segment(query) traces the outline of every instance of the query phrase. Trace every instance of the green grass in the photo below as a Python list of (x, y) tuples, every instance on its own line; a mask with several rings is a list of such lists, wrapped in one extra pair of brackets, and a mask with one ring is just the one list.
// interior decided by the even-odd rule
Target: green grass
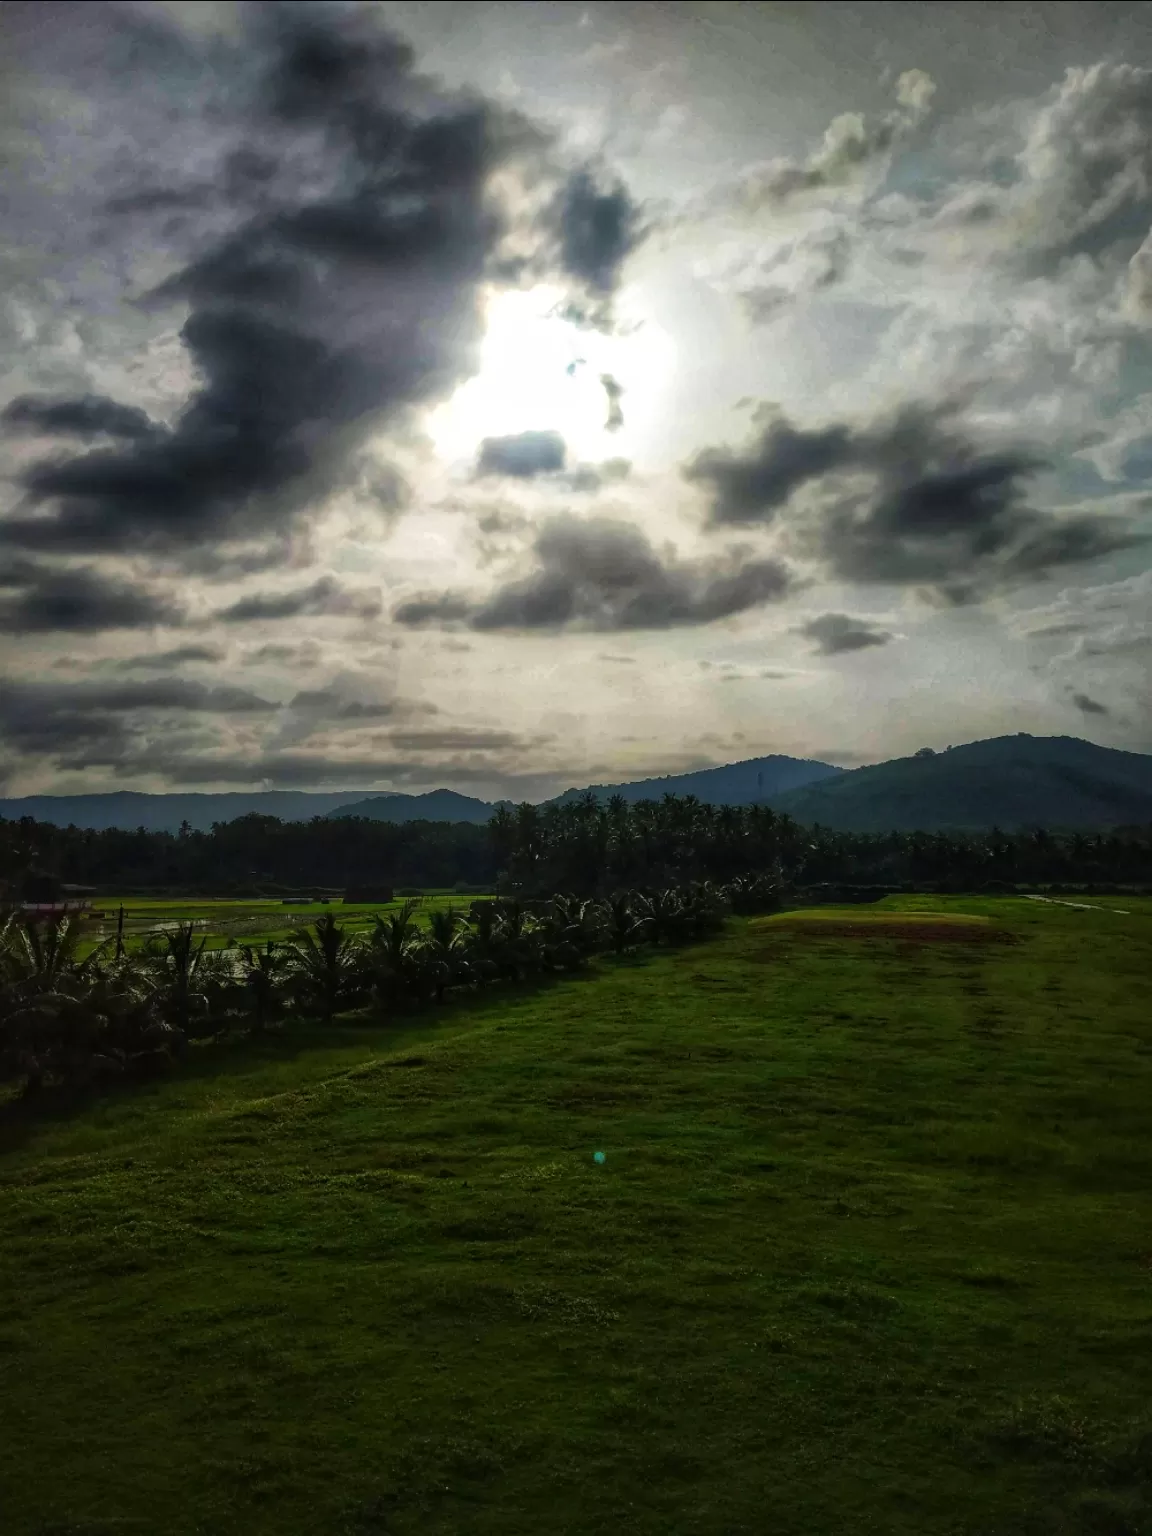
[(722, 940), (686, 951), (605, 966), (539, 990), (483, 995), (391, 1032), (350, 1028), (198, 1053), (182, 1077), (51, 1124), (7, 1123), (0, 1172), (0, 1524), (6, 1536), (117, 1532), (363, 1536), (402, 1533), (710, 1533), (1029, 1536), (1152, 1529), (1152, 1026), (1147, 1005), (1152, 903), (1123, 900), (1129, 916), (1024, 901), (890, 898), (885, 908), (986, 914), (1018, 943), (915, 943), (733, 922)]

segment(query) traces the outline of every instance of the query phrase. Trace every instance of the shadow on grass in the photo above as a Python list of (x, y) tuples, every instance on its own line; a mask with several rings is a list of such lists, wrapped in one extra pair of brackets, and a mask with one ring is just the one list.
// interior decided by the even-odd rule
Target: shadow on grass
[(307, 1019), (289, 1019), (257, 1035), (247, 1028), (223, 1030), (218, 1035), (190, 1043), (184, 1055), (174, 1059), (169, 1069), (146, 1078), (127, 1078), (97, 1087), (48, 1086), (31, 1099), (14, 1095), (0, 1102), (0, 1155), (21, 1149), (40, 1127), (63, 1123), (95, 1106), (120, 1104), (162, 1085), (197, 1082), (209, 1078), (233, 1078), (267, 1066), (290, 1063), (311, 1051), (344, 1049), (376, 1043), (391, 1052), (481, 1020), (494, 1011), (503, 1011), (511, 1001), (544, 996), (561, 984), (592, 980), (609, 968), (642, 968), (664, 949), (595, 957), (577, 969), (454, 989), (439, 1003), (416, 1004), (388, 1016), (365, 1009), (339, 1015), (329, 1024)]

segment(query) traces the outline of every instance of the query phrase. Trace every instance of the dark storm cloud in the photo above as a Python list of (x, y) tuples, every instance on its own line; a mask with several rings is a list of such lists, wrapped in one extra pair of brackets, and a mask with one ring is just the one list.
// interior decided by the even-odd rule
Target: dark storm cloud
[(1072, 702), (1078, 710), (1086, 714), (1103, 715), (1108, 715), (1110, 712), (1107, 707), (1081, 692), (1074, 692), (1072, 696)]
[(969, 464), (938, 470), (887, 490), (871, 501), (841, 504), (828, 512), (822, 530), (822, 552), (831, 572), (840, 579), (887, 583), (922, 583), (953, 604), (977, 600), (986, 590), (1046, 578), (1055, 569), (1085, 562), (1147, 542), (1151, 536), (1126, 517), (1101, 514), (1054, 515), (1037, 512), (1024, 504), (1022, 478), (1032, 472), (1031, 462), (1013, 455), (987, 455)]
[(841, 485), (797, 532), (804, 543), (840, 580), (923, 585), (952, 602), (969, 602), (989, 587), (1044, 577), (1053, 568), (1087, 561), (1149, 540), (1132, 519), (1116, 515), (1042, 513), (1026, 505), (1026, 484), (1046, 463), (1027, 449), (981, 449), (949, 421), (949, 410), (908, 409), (873, 427), (836, 424), (805, 431), (782, 419), (772, 420), (745, 450), (707, 449), (685, 466), (685, 477), (710, 491), (709, 522), (714, 526), (765, 524), (775, 520), (801, 486), (846, 474), (870, 482), (867, 491)]
[(563, 437), (555, 431), (528, 431), (515, 435), (485, 438), (482, 442), (476, 471), (480, 476), (499, 475), (520, 478), (532, 478), (538, 475), (558, 472), (564, 470), (566, 459), (566, 447)]
[(608, 411), (604, 429), (611, 432), (621, 429), (625, 423), (621, 402), (624, 392), (623, 386), (609, 373), (601, 374), (600, 381), (606, 395)]
[(738, 550), (712, 560), (684, 561), (662, 558), (638, 527), (614, 520), (559, 517), (542, 526), (535, 543), (536, 569), (523, 579), (510, 581), (479, 602), (451, 593), (416, 598), (396, 608), (395, 621), (411, 626), (464, 622), (472, 629), (520, 631), (574, 629), (601, 631), (665, 628), (707, 624), (781, 598), (790, 588), (789, 571), (774, 559), (751, 559)]
[(310, 616), (350, 615), (360, 617), (375, 617), (382, 610), (378, 592), (347, 588), (330, 576), (325, 576), (306, 586), (279, 593), (254, 593), (240, 599), (215, 615), (220, 621), (230, 624)]
[(1091, 514), (1057, 518), (1033, 513), (1027, 526), (1032, 530), (1019, 546), (1006, 556), (1003, 566), (1008, 574), (1026, 578), (1045, 575), (1053, 568), (1091, 561), (1119, 550), (1138, 547), (1152, 541), (1152, 534), (1137, 527), (1132, 518), (1122, 515)]
[(169, 574), (200, 577), (209, 582), (227, 583), (241, 581), (250, 576), (289, 566), (298, 566), (311, 560), (315, 549), (306, 530), (297, 537), (286, 534), (277, 534), (253, 543), (220, 545), (208, 544), (171, 554), (155, 556), (152, 562), (157, 570)]
[[(517, 771), (530, 742), (518, 738), (514, 746), (486, 757), (484, 748), (473, 745), (468, 757), (445, 762), (436, 757), (415, 761), (398, 747), (394, 753), (338, 756), (316, 752), (280, 751), (245, 755), (182, 752), (158, 743), (139, 747), (128, 760), (114, 760), (121, 773), (162, 775), (168, 783), (178, 786), (227, 784), (306, 788), (327, 785), (372, 786), (384, 781), (391, 790), (402, 784), (419, 790), (440, 785), (447, 774), (455, 784), (503, 782), (513, 789), (526, 786), (536, 793), (552, 793), (552, 775), (522, 774)], [(99, 766), (98, 748), (87, 753), (91, 761), (79, 762), (86, 754), (77, 751), (75, 766)]]
[(164, 719), (184, 715), (246, 715), (273, 712), (277, 706), (244, 689), (230, 686), (212, 687), (186, 679), (169, 678), (148, 682), (52, 684), (8, 680), (0, 691), (0, 730), (7, 745), (20, 751), (55, 756), (65, 767), (120, 763), (150, 731), (165, 730)]
[(320, 657), (319, 647), (312, 642), (306, 642), (301, 645), (269, 644), (258, 647), (245, 653), (244, 662), (253, 665), (272, 663), (290, 663), (297, 667), (312, 667), (317, 665)]
[(392, 615), (397, 622), (412, 627), (421, 627), (443, 623), (461, 622), (469, 618), (474, 606), (464, 597), (448, 593), (423, 596), (408, 600), (397, 607)]
[(172, 677), (143, 682), (88, 682), (67, 684), (10, 683), (7, 692), (21, 710), (38, 709), (48, 713), (67, 711), (120, 713), (142, 710), (174, 710), (218, 713), (267, 712), (279, 707), (248, 690), (230, 685), (213, 687), (191, 679)]
[(222, 648), (214, 645), (193, 644), (151, 654), (143, 654), (123, 659), (117, 663), (117, 671), (129, 671), (162, 669), (189, 663), (216, 663), (224, 660), (226, 653)]
[(860, 452), (849, 428), (840, 425), (814, 430), (798, 429), (782, 418), (771, 423), (754, 444), (744, 451), (710, 447), (694, 457), (684, 469), (685, 479), (708, 488), (711, 494), (710, 519), (713, 524), (751, 524), (768, 522), (802, 484), (850, 465)]
[(168, 598), (148, 588), (100, 573), (91, 567), (59, 568), (20, 558), (0, 571), (0, 593), (6, 591), (15, 595), (0, 595), (0, 631), (11, 634), (67, 632), (88, 633), (120, 629), (137, 629), (180, 624), (185, 617), (182, 608)]
[(594, 464), (581, 464), (557, 478), (557, 483), (566, 489), (580, 493), (594, 494), (607, 484), (620, 482), (628, 478), (632, 468), (631, 461), (623, 458), (615, 458)]
[(817, 617), (800, 627), (800, 633), (814, 642), (814, 648), (818, 654), (828, 656), (886, 644), (894, 638), (891, 632), (880, 629), (866, 621), (837, 613), (829, 613)]
[(349, 700), (333, 689), (300, 690), (290, 701), (288, 708), (325, 719), (342, 720), (374, 720), (388, 717), (396, 711), (396, 703), (391, 701), (369, 701)]
[(143, 187), (138, 190), (119, 195), (108, 200), (105, 205), (105, 210), (110, 213), (120, 215), (203, 208), (213, 200), (213, 189), (206, 186), (181, 188)]
[(89, 394), (84, 396), (48, 398), (25, 395), (13, 399), (0, 415), (0, 422), (27, 432), (88, 438), (104, 435), (128, 439), (145, 439), (157, 434), (158, 428), (142, 410), (122, 404), (103, 396)]
[[(356, 449), (376, 424), (444, 395), (475, 369), (483, 326), (480, 296), (511, 222), (492, 189), (493, 172), (513, 164), (560, 179), (545, 135), (509, 111), (474, 97), (449, 96), (412, 71), (412, 50), (383, 32), (367, 9), (255, 6), (240, 18), (247, 31), (230, 64), (226, 120), (244, 127), (250, 142), (230, 145), (215, 180), (233, 201), (214, 209), (199, 252), (151, 295), (153, 304), (177, 300), (191, 307), (180, 335), (199, 385), (173, 424), (126, 445), (33, 464), (21, 476), (28, 503), (0, 523), (0, 540), (25, 549), (186, 553), (193, 561), (210, 545), (283, 533), (343, 481)], [(639, 235), (624, 188), (598, 189), (588, 172), (568, 179), (556, 205), (552, 261), (603, 298)], [(49, 402), (22, 401), (25, 425), (50, 412)]]
[(615, 182), (607, 186), (598, 185), (590, 172), (583, 170), (571, 176), (551, 211), (559, 246), (562, 270), (585, 284), (595, 294), (603, 297), (611, 293), (617, 283), (625, 261), (641, 242), (644, 236), (639, 210), (622, 183)]
[[(400, 750), (426, 750), (457, 751), (519, 749), (526, 744), (523, 736), (507, 731), (460, 728), (456, 729), (397, 731), (392, 732), (389, 738), (392, 744)], [(553, 738), (546, 737), (535, 740), (549, 740)]]

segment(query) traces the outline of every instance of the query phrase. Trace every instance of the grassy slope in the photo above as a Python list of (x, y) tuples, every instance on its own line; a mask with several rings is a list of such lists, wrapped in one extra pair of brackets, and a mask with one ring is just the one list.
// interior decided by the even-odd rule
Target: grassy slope
[(1015, 901), (957, 901), (955, 910), (994, 913), (1022, 936), (1020, 945), (911, 947), (733, 928), (716, 944), (564, 981), (540, 993), (455, 1004), (436, 1023), (389, 1036), (346, 1031), (294, 1055), (287, 1044), (202, 1058), (201, 1072), (36, 1132), (0, 1160), (0, 1507), (4, 1532), (490, 1533), (1028, 1533), (1143, 1531), (1152, 1505), (1152, 1273), (1151, 1024), (1146, 1005), (1152, 902), (1124, 901), (1130, 916)]

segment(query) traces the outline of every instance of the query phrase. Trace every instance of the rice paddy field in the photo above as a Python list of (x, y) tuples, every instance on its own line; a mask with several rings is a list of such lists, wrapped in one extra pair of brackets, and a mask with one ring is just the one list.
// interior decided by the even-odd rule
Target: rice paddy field
[[(285, 903), (280, 897), (261, 900), (219, 898), (209, 899), (123, 896), (105, 896), (95, 899), (83, 922), (85, 936), (91, 948), (117, 932), (119, 907), (124, 906), (124, 939), (130, 949), (150, 936), (190, 922), (207, 940), (206, 949), (223, 948), (234, 942), (252, 944), (271, 939), (284, 939), (315, 922), (319, 916), (331, 912), (350, 932), (371, 931), (376, 915), (400, 908), (403, 898), (390, 902), (346, 903), (337, 895), (325, 902)], [(424, 921), (432, 910), (449, 907), (466, 914), (475, 896), (438, 892), (421, 895), (416, 922)]]
[(94, 1536), (98, 1532), (280, 1536), (540, 1536), (731, 1536), (1125, 1536), (1152, 1530), (1152, 899), (902, 898), (874, 906), (735, 921), (709, 944), (606, 961), (542, 986), (493, 990), (384, 1029), (347, 1020), (226, 1048), (202, 1046), (175, 1075), (58, 1119), (0, 1118), (0, 1527), (7, 1536)]

